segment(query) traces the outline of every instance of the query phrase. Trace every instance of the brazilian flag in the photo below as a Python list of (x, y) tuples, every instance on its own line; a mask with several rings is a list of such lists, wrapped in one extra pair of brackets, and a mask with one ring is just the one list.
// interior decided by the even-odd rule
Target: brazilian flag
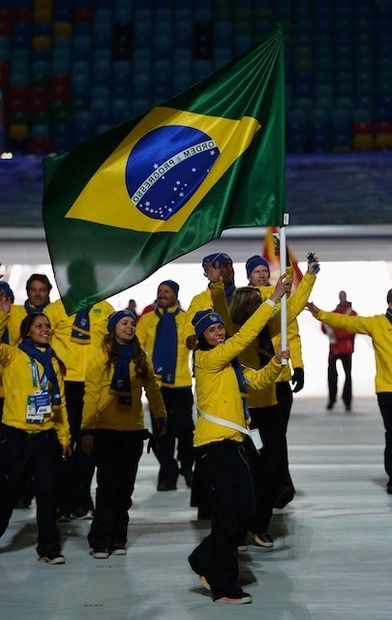
[(98, 136), (83, 142), (70, 152), (43, 160), (44, 180), (43, 217), (48, 248), (59, 291), (69, 314), (135, 285), (169, 262), (220, 236), (223, 230), (239, 227), (282, 226), (285, 202), (284, 173), (285, 146), (283, 33), (278, 26), (271, 35), (249, 51), (180, 94), (140, 116), (123, 123)]

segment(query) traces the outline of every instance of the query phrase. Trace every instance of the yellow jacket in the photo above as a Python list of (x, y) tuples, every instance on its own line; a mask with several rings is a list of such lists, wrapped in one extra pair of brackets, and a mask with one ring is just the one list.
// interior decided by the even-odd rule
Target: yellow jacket
[(188, 309), (186, 313), (186, 319), (183, 337), (184, 341), (186, 341), (186, 338), (195, 334), (194, 327), (192, 324), (192, 320), (196, 312), (211, 309), (213, 308), (213, 304), (210, 289), (208, 288), (195, 296), (192, 299)]
[[(188, 387), (192, 384), (190, 369), (190, 352), (185, 345), (184, 330), (187, 324), (187, 317), (186, 313), (180, 310), (175, 318), (177, 331), (177, 355), (175, 379), (174, 384), (161, 383), (157, 377), (159, 384), (169, 388)], [(157, 326), (159, 321), (158, 317), (153, 310), (141, 316), (137, 322), (136, 331), (140, 344), (143, 349), (152, 360)], [(167, 310), (173, 313), (178, 307), (174, 306)], [(156, 310), (161, 311), (158, 306)]]
[(107, 354), (101, 350), (89, 360), (86, 373), (84, 403), (81, 426), (82, 430), (103, 429), (126, 431), (141, 430), (145, 428), (143, 409), (141, 399), (143, 387), (155, 419), (161, 417), (166, 419), (167, 415), (160, 388), (156, 381), (151, 363), (148, 361), (148, 374), (144, 379), (135, 375), (134, 361), (130, 362), (131, 394), (131, 405), (119, 405), (117, 395), (110, 394), (109, 391), (114, 371), (113, 365), (107, 366)]
[[(288, 299), (287, 306), (287, 323), (290, 325), (297, 315), (303, 310), (305, 306), (316, 279), (316, 276), (306, 273), (297, 288), (295, 294)], [(210, 286), (214, 308), (222, 317), (224, 321), (226, 329), (229, 335), (238, 331), (239, 326), (233, 324), (228, 309), (224, 292), (223, 282), (221, 281)], [(271, 406), (277, 403), (275, 385), (273, 384), (266, 389), (260, 392), (249, 387), (249, 407), (262, 407)], [(258, 349), (259, 345), (257, 337), (239, 356), (240, 362), (247, 366), (254, 368), (260, 368), (259, 352)], [(280, 339), (280, 313), (275, 306), (273, 314), (267, 324), (273, 342), (276, 346)], [(282, 366), (281, 368), (280, 378), (282, 371)]]
[[(12, 305), (10, 310), (8, 323), (7, 325), (9, 337), (9, 344), (13, 345), (17, 344), (20, 340), (20, 326), (23, 319), (27, 316), (27, 312), (24, 305)], [(43, 313), (46, 314), (48, 306), (44, 309)]]
[[(29, 432), (37, 432), (49, 430), (54, 428), (62, 446), (68, 446), (71, 441), (65, 402), (63, 378), (57, 360), (53, 358), (53, 365), (60, 389), (61, 405), (52, 407), (51, 414), (45, 415), (43, 423), (31, 423), (26, 421), (26, 417), (28, 397), (33, 395), (38, 388), (33, 386), (33, 381), (30, 357), (16, 346), (0, 344), (0, 363), (4, 366), (3, 381), (5, 396), (4, 408), (2, 422), (7, 425)], [(43, 366), (37, 361), (39, 376), (43, 375)]]
[[(290, 351), (290, 357), (289, 364), (282, 366), (282, 371), (277, 380), (277, 382), (290, 381), (292, 374), (292, 369), (299, 367), (304, 368), (302, 356), (301, 338), (300, 338), (298, 322), (295, 318), (287, 327), (287, 341)], [(269, 298), (275, 288), (272, 285), (267, 287), (259, 287), (260, 292), (263, 300)], [(272, 339), (273, 344), (275, 351), (280, 341), (280, 334)], [(280, 308), (280, 302), (276, 305)]]
[(104, 335), (107, 333), (107, 321), (108, 317), (114, 310), (112, 306), (106, 301), (102, 301), (92, 306), (89, 313), (90, 325), (90, 334), (91, 340), (90, 344), (81, 344), (70, 341), (75, 315), (68, 316), (60, 298), (45, 308), (45, 313), (50, 321), (53, 334), (51, 344), (56, 353), (65, 365), (67, 370), (66, 377), (66, 381), (77, 381), (82, 382), (85, 380), (85, 376), (88, 358), (101, 348)]
[[(24, 305), (15, 305), (13, 304), (10, 309), (10, 313), (6, 313), (6, 322), (1, 322), (0, 333), (2, 335), (6, 327), (8, 331), (9, 343), (12, 346), (17, 344), (20, 340), (20, 326), (23, 319), (27, 316), (27, 312)], [(0, 366), (0, 397), (5, 395), (3, 393), (2, 378), (2, 369)], [(42, 313), (46, 314), (46, 307)]]
[[(195, 351), (195, 371), (197, 408), (203, 412), (235, 423), (245, 428), (244, 409), (236, 374), (230, 362), (242, 352), (256, 337), (273, 313), (273, 306), (267, 303), (261, 305), (241, 329), (233, 336), (223, 343), (208, 351)], [(226, 439), (231, 439), (239, 442), (243, 442), (244, 434), (239, 431), (212, 422), (199, 415), (196, 424), (194, 438), (194, 446), (198, 446)], [(281, 366), (273, 359), (266, 367), (258, 371), (248, 368), (244, 368), (244, 374), (246, 382), (253, 385), (257, 390), (262, 390), (278, 376)]]
[(333, 312), (327, 312), (320, 310), (316, 317), (320, 321), (332, 327), (343, 329), (351, 333), (364, 334), (371, 337), (373, 345), (376, 365), (375, 386), (376, 393), (387, 392), (392, 392), (392, 325), (385, 315), (376, 315), (371, 317), (353, 316), (344, 315)]

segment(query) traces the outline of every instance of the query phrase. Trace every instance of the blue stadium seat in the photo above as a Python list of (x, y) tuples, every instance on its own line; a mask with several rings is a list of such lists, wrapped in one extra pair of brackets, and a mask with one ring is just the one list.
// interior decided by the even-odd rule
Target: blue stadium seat
[(134, 95), (132, 90), (130, 81), (114, 81), (112, 85), (112, 94), (113, 98), (120, 99), (127, 99)]
[(72, 43), (73, 55), (75, 59), (84, 59), (90, 56), (91, 51), (92, 47), (92, 39), (90, 36), (82, 35), (72, 37)]
[(154, 39), (153, 47), (155, 51), (155, 57), (163, 59), (172, 59), (173, 55), (174, 46), (173, 41), (171, 34), (157, 34)]
[(97, 24), (108, 24), (112, 23), (113, 19), (113, 13), (112, 8), (107, 4), (111, 4), (106, 2), (106, 5), (102, 7), (97, 7), (94, 11), (94, 23)]
[(95, 127), (95, 130), (94, 135), (100, 135), (107, 131), (108, 131), (112, 128), (112, 124), (111, 123), (107, 123), (101, 122), (103, 123), (97, 123)]
[(77, 101), (79, 100), (88, 102), (90, 98), (90, 77), (87, 75), (81, 73), (79, 74), (73, 74), (71, 77), (71, 95), (73, 99)]
[(133, 13), (132, 6), (128, 5), (129, 6), (124, 6), (116, 8), (115, 7), (114, 14), (114, 20), (116, 23), (120, 23), (131, 22), (132, 20)]
[(173, 89), (175, 93), (179, 93), (188, 88), (194, 83), (193, 77), (191, 72), (185, 71), (183, 72), (179, 71), (175, 71), (173, 78)]
[(127, 120), (133, 115), (133, 107), (131, 101), (128, 99), (113, 99), (111, 105), (111, 112), (114, 124), (118, 124)]
[(132, 115), (136, 116), (137, 115), (147, 112), (148, 110), (152, 105), (152, 101), (150, 97), (141, 97), (139, 98), (134, 98), (132, 101)]
[[(193, 23), (193, 15), (192, 8), (184, 5), (180, 7), (176, 9), (176, 20), (181, 21), (186, 21), (190, 23)], [(182, 1), (181, 4), (182, 5)]]
[(113, 26), (111, 22), (97, 22), (94, 26), (93, 36), (94, 44), (94, 49), (101, 48), (107, 49), (111, 49), (112, 44), (113, 32)]
[(173, 61), (173, 67), (174, 77), (178, 73), (186, 74), (191, 75), (192, 73), (193, 64), (191, 50), (189, 50), (189, 55), (183, 53), (175, 55)]
[(134, 48), (133, 53), (140, 52), (144, 50), (151, 51), (151, 42), (153, 38), (153, 26), (152, 22), (143, 22), (145, 21), (139, 23), (135, 22), (134, 26), (133, 39)]
[(193, 78), (195, 82), (201, 80), (205, 78), (211, 74), (214, 68), (212, 63), (213, 62), (207, 59), (197, 59), (194, 61), (193, 72)]
[(234, 35), (234, 40), (233, 44), (234, 50), (235, 55), (239, 55), (249, 50), (252, 46), (254, 42), (253, 35), (249, 34), (240, 34), (238, 33)]
[(52, 131), (52, 142), (53, 150), (57, 153), (62, 153), (71, 150), (73, 143), (73, 129), (70, 124), (54, 124)]
[(226, 20), (228, 21), (214, 21), (214, 43), (216, 47), (224, 47), (228, 45), (232, 40), (234, 32), (234, 25), (232, 21)]
[(111, 79), (112, 75), (112, 63), (109, 61), (100, 60), (93, 62), (91, 74), (92, 79), (92, 83), (96, 85), (104, 85), (108, 83)]
[(215, 69), (221, 67), (231, 61), (236, 56), (231, 46), (228, 45), (223, 47), (215, 47), (213, 51), (213, 58)]
[(132, 65), (130, 61), (126, 60), (113, 60), (112, 70), (113, 80), (115, 82), (130, 82), (131, 78), (132, 69)]

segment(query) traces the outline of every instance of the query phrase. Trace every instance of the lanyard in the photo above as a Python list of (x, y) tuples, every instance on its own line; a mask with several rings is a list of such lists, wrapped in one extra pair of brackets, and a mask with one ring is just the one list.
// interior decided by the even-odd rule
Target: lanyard
[(40, 384), (40, 388), (44, 390), (46, 389), (48, 384), (48, 380), (44, 371), (41, 377), (39, 377), (39, 373), (37, 365), (34, 359), (30, 358), (31, 362), (32, 376), (33, 387), (35, 388), (39, 387), (38, 383)]

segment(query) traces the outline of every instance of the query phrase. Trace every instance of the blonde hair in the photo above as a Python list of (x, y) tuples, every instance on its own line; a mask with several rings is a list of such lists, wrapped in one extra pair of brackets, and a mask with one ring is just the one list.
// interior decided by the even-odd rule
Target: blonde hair
[(236, 288), (233, 293), (230, 301), (229, 308), (230, 313), (233, 323), (238, 325), (242, 325), (249, 317), (245, 312), (245, 308), (249, 303), (252, 295), (255, 291), (260, 294), (260, 302), (262, 297), (258, 288), (250, 285), (242, 287)]

